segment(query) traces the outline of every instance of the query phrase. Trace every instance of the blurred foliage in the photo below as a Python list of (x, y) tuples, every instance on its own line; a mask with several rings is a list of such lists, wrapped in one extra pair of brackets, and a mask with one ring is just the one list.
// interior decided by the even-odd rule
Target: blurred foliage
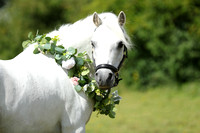
[(141, 85), (156, 85), (165, 82), (175, 81), (181, 83), (188, 81), (194, 80), (198, 80), (200, 77), (200, 16), (199, 18), (200, 10), (200, 0), (165, 0), (161, 1), (157, 0), (153, 1), (147, 0), (139, 0), (134, 2), (130, 8), (132, 15), (131, 14), (133, 23), (131, 27), (131, 34), (133, 35), (133, 39), (135, 43), (135, 50), (131, 53), (130, 57), (133, 62), (127, 62), (126, 65), (127, 68), (126, 73), (133, 77), (127, 82), (131, 83), (135, 82)]
[(149, 85), (157, 85), (163, 83), (177, 82), (181, 83), (200, 79), (200, 1), (198, 0), (153, 0), (111, 0), (107, 1), (97, 0), (44, 0), (41, 1), (37, 0), (9, 0), (5, 5), (5, 0), (0, 0), (0, 59), (11, 59), (22, 51), (21, 42), (27, 39), (27, 35), (31, 30), (34, 34), (38, 29), (40, 33), (45, 33), (53, 30), (63, 24), (74, 22), (91, 14), (95, 11), (99, 13), (107, 11), (111, 11), (117, 14), (122, 10), (126, 13), (127, 17), (126, 29), (134, 43), (134, 48), (129, 53), (129, 58), (126, 62), (123, 71), (123, 77), (127, 77), (125, 81), (128, 84), (135, 84), (144, 86)]
[(5, 0), (0, 0), (0, 8), (5, 5)]

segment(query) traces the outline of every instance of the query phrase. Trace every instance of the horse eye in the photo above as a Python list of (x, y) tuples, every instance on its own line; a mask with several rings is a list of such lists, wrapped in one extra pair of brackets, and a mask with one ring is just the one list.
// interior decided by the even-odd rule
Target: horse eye
[(121, 40), (118, 44), (117, 48), (120, 49), (124, 46), (123, 42)]

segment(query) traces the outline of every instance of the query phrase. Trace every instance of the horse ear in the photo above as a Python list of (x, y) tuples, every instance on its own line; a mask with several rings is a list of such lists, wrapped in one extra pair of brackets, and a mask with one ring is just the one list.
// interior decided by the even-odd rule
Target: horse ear
[(93, 21), (94, 23), (97, 27), (101, 25), (102, 23), (102, 21), (101, 20), (96, 12), (94, 12), (93, 17)]
[(122, 11), (121, 11), (118, 16), (118, 21), (120, 26), (124, 26), (124, 25), (126, 21), (126, 16), (124, 12)]

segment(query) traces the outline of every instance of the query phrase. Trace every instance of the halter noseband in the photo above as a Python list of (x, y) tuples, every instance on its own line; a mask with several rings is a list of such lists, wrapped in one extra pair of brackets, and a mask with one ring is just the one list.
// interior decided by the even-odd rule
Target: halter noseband
[(95, 72), (100, 69), (104, 68), (109, 69), (115, 74), (115, 81), (113, 87), (117, 86), (120, 80), (122, 80), (122, 78), (119, 78), (119, 73), (118, 75), (119, 70), (121, 67), (126, 57), (127, 58), (128, 58), (128, 54), (126, 46), (124, 44), (124, 52), (123, 57), (117, 69), (115, 66), (108, 64), (101, 64), (97, 66), (96, 65)]

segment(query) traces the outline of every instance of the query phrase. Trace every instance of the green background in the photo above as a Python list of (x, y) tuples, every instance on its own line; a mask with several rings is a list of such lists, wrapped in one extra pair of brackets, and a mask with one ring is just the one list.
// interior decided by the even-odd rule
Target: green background
[(196, 133), (200, 132), (199, 124), (200, 122), (200, 83), (199, 85), (200, 77), (200, 0), (105, 0), (107, 1), (99, 0), (0, 0), (0, 59), (10, 59), (14, 57), (22, 51), (22, 42), (26, 40), (29, 32), (35, 33), (38, 29), (40, 34), (47, 33), (58, 28), (63, 24), (72, 23), (94, 13), (108, 12), (112, 12), (118, 14), (121, 10), (125, 12), (127, 19), (125, 27), (134, 45), (133, 49), (129, 53), (129, 58), (126, 60), (121, 72), (121, 76), (123, 80), (117, 88), (123, 97), (122, 103), (118, 106), (117, 118), (113, 120), (102, 117), (96, 118), (94, 113), (87, 127), (86, 131), (90, 133), (94, 132), (127, 133), (131, 132), (142, 133)]

